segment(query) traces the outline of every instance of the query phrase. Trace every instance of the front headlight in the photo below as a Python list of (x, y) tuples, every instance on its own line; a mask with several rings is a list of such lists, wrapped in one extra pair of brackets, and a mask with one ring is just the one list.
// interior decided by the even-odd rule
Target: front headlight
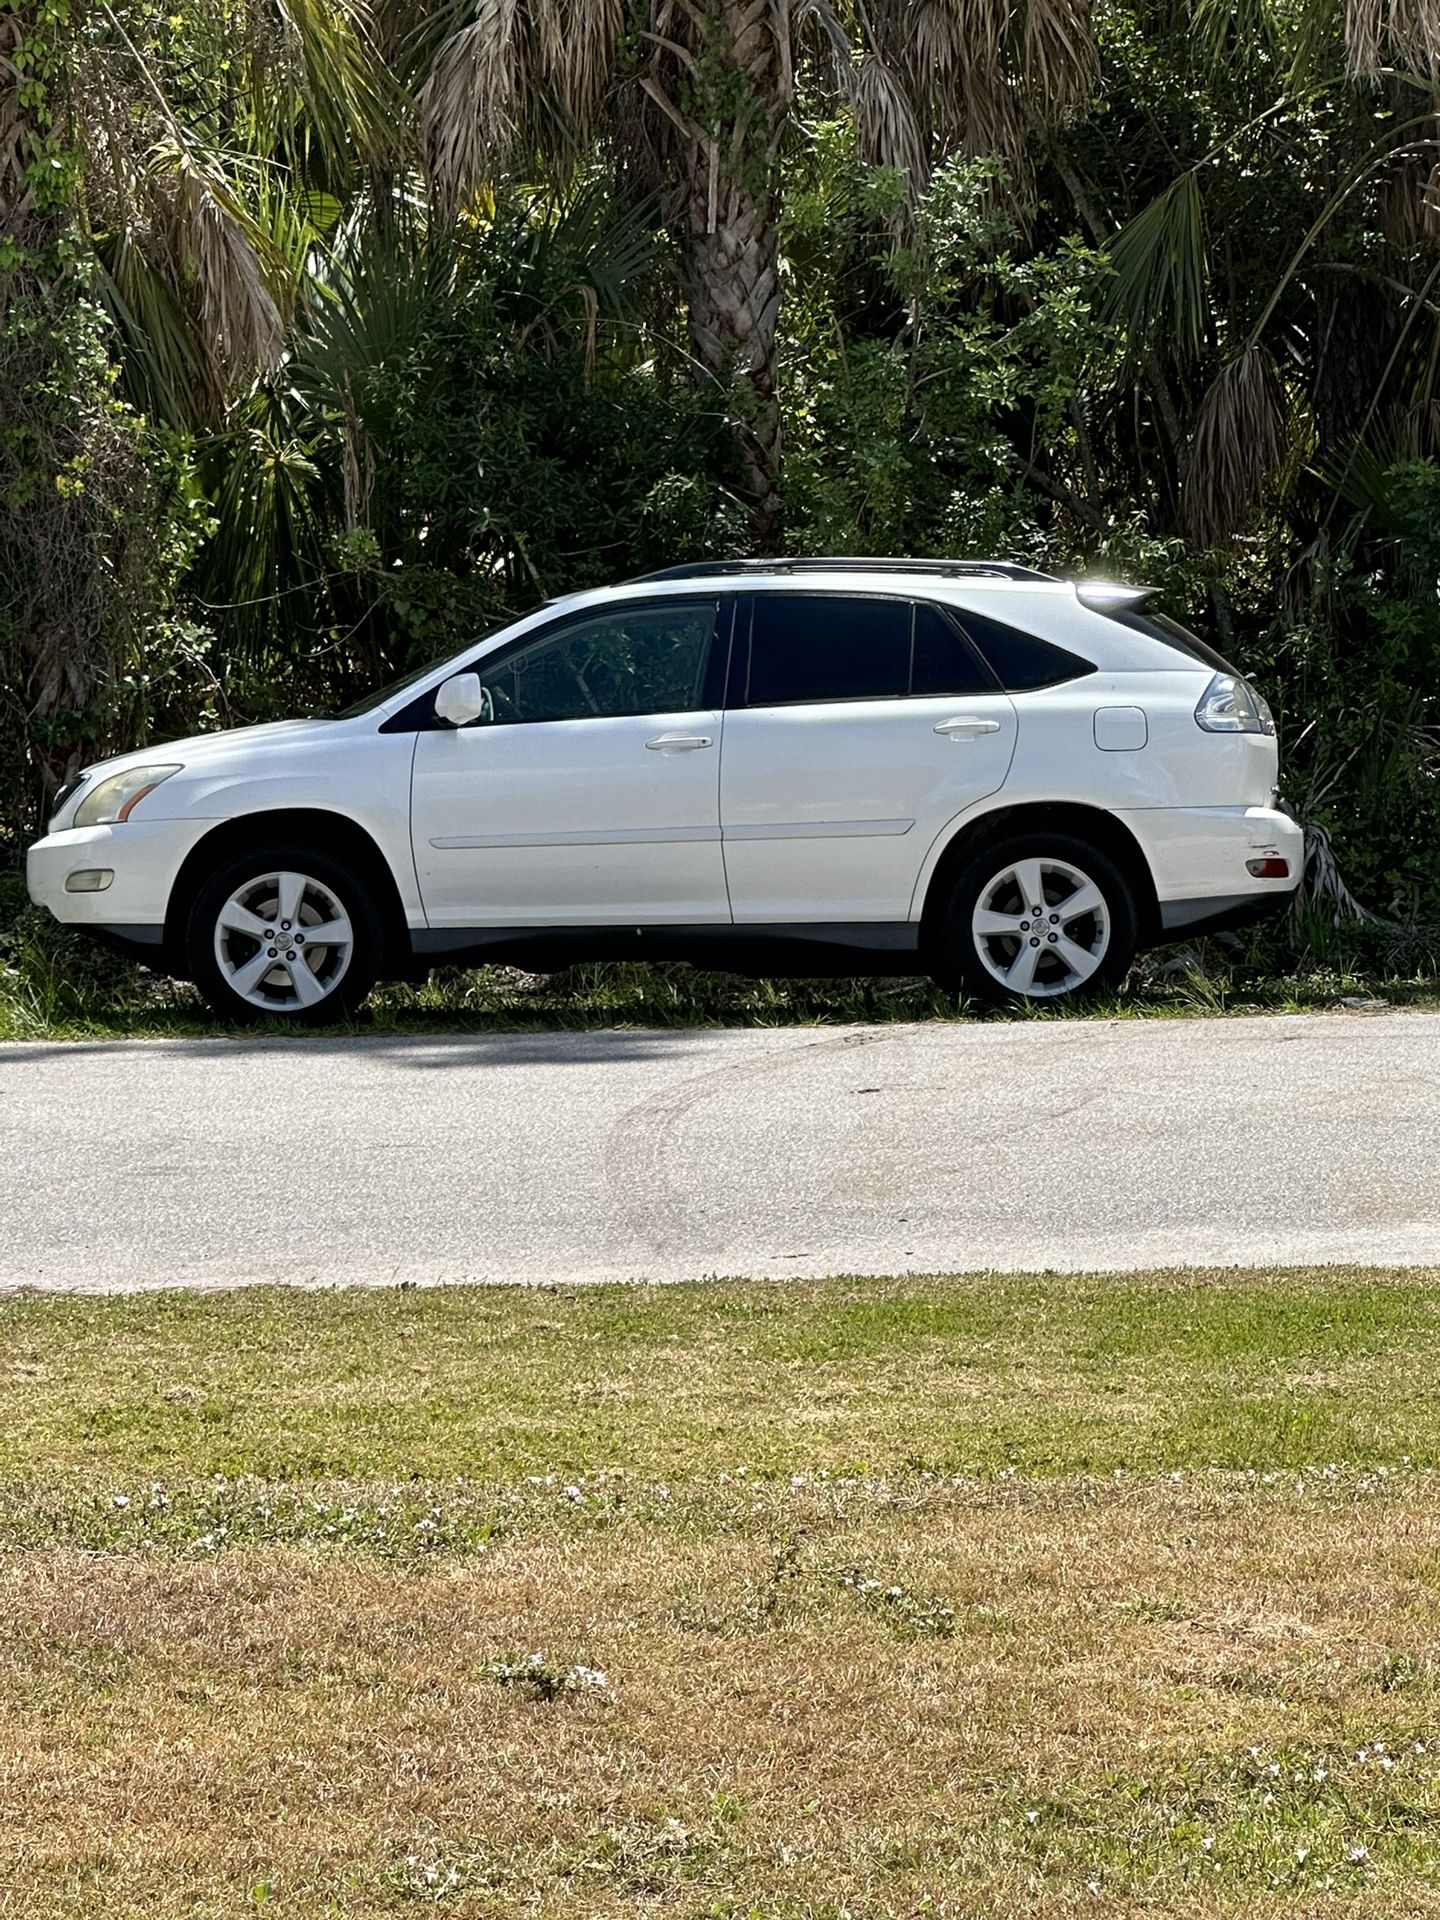
[(125, 821), (139, 801), (165, 780), (182, 770), (179, 764), (138, 766), (105, 778), (81, 800), (73, 822), (78, 828)]

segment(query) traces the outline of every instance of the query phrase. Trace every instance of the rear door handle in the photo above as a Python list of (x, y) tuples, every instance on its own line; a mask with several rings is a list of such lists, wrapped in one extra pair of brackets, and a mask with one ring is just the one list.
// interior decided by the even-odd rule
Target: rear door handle
[(978, 716), (959, 716), (936, 724), (933, 731), (938, 735), (954, 738), (972, 738), (1000, 731), (1000, 721)]
[(707, 749), (713, 745), (713, 737), (678, 733), (665, 733), (646, 742), (647, 750), (665, 753), (679, 753)]

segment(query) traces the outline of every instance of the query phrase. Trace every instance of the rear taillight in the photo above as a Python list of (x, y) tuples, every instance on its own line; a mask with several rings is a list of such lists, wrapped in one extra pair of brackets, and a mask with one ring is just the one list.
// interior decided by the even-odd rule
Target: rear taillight
[(1274, 734), (1275, 726), (1271, 711), (1262, 696), (1244, 679), (1225, 673), (1215, 673), (1195, 709), (1195, 721), (1204, 730), (1216, 733), (1251, 733)]

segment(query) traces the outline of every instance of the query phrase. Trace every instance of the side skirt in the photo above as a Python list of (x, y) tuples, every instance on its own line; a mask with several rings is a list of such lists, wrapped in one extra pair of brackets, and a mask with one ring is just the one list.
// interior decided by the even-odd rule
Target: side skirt
[(412, 950), (418, 963), (434, 965), (508, 964), (539, 972), (553, 972), (584, 961), (684, 961), (703, 968), (748, 974), (805, 976), (918, 972), (919, 926), (913, 923), (871, 923), (867, 922), (716, 926), (411, 929)]

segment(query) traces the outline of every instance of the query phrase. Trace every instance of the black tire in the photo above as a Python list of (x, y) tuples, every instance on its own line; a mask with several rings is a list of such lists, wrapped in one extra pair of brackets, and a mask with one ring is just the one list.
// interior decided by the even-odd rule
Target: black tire
[[(948, 991), (962, 992), (1004, 1008), (1074, 1004), (1118, 988), (1128, 973), (1138, 947), (1139, 919), (1134, 890), (1123, 870), (1110, 855), (1078, 835), (1037, 830), (996, 838), (972, 853), (955, 878), (940, 926), (934, 978)], [(1011, 871), (1025, 863), (1037, 863), (1044, 896), (1038, 921), (1032, 912), (1037, 903), (1020, 898), (1020, 876)], [(1077, 874), (1093, 886), (1099, 905), (1072, 917), (1067, 926), (1062, 918), (1070, 900), (1090, 898), (1068, 890)], [(983, 933), (974, 923), (983, 899), (996, 920), (1013, 919), (1015, 931)], [(999, 974), (1016, 965), (1019, 978), (1032, 969), (1030, 986), (1008, 984)], [(1093, 970), (1081, 977), (1081, 958), (1094, 962)]]
[[(226, 1022), (279, 1027), (325, 1024), (349, 1018), (361, 1005), (378, 977), (383, 957), (383, 922), (371, 888), (348, 864), (321, 850), (294, 843), (273, 843), (225, 857), (199, 887), (188, 917), (184, 942), (189, 973), (213, 1011)], [(281, 875), (294, 875), (306, 882), (296, 923), (281, 922), (278, 883)], [(221, 916), (237, 899), (244, 913), (256, 908), (268, 926), (253, 933), (220, 927)], [(349, 922), (349, 942), (314, 943), (306, 954), (304, 927), (340, 925), (339, 915)], [(236, 987), (258, 968), (250, 999)], [(274, 946), (255, 936), (268, 929), (276, 937)], [(264, 957), (275, 961), (270, 969), (263, 968)], [(303, 966), (311, 979), (293, 970)]]

